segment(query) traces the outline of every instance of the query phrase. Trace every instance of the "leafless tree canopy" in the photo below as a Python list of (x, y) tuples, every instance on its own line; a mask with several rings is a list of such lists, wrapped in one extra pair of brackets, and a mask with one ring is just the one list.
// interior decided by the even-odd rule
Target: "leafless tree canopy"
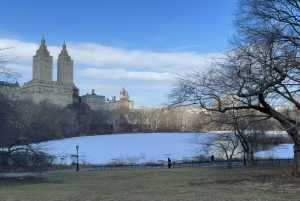
[(272, 0), (268, 1), (260, 0), (240, 0), (235, 15), (234, 25), (237, 31), (236, 34), (229, 39), (230, 49), (224, 53), (224, 59), (215, 60), (213, 65), (209, 68), (204, 70), (194, 70), (182, 77), (178, 77), (174, 84), (174, 88), (169, 95), (171, 101), (171, 105), (188, 105), (195, 104), (212, 111), (218, 111), (222, 113), (232, 110), (243, 110), (254, 109), (259, 111), (267, 116), (275, 118), (287, 132), (294, 142), (295, 163), (294, 170), (295, 174), (299, 175), (300, 171), (300, 138), (298, 132), (299, 128), (299, 122), (298, 115), (290, 116), (277, 110), (275, 106), (284, 105), (288, 108), (295, 108), (298, 114), (300, 108), (299, 99), (300, 74), (299, 51), (300, 25), (299, 20), (300, 8), (297, 0)]
[(0, 81), (12, 82), (16, 82), (20, 77), (20, 73), (13, 67), (6, 65), (9, 63), (11, 63), (17, 59), (15, 58), (7, 58), (6, 59), (5, 54), (1, 54), (5, 52), (5, 50), (11, 49), (11, 47), (0, 47)]

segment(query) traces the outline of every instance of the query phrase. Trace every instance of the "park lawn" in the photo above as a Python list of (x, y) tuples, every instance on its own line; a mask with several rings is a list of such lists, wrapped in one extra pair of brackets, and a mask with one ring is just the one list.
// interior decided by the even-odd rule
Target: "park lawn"
[(187, 201), (200, 200), (271, 200), (298, 200), (300, 195), (300, 179), (291, 176), (291, 166), (258, 166), (253, 168), (245, 167), (235, 167), (232, 169), (227, 169), (222, 167), (196, 168), (153, 169), (119, 170), (91, 171), (71, 171), (53, 173), (46, 179), (0, 179), (0, 201), (41, 201), (45, 200), (50, 201), (101, 201), (106, 200), (119, 201), (176, 201), (189, 200)]

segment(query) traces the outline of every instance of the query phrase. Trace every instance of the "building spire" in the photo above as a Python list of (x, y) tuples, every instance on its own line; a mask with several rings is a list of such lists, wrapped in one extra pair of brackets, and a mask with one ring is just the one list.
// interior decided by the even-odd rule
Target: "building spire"
[(62, 58), (70, 58), (71, 59), (69, 55), (68, 54), (68, 50), (67, 52), (66, 46), (65, 39), (62, 45), (62, 49), (61, 52), (58, 57), (59, 59)]
[(66, 48), (65, 39), (64, 42), (62, 46), (63, 49), (61, 50), (64, 52), (66, 52)]
[(45, 46), (45, 44), (44, 33), (41, 41), (41, 45), (44, 46)]

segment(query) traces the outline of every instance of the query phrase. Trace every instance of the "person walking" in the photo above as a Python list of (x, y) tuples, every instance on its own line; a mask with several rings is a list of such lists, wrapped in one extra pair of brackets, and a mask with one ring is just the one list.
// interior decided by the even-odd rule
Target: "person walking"
[(168, 167), (170, 170), (171, 166), (171, 162), (172, 162), (170, 158), (168, 156)]

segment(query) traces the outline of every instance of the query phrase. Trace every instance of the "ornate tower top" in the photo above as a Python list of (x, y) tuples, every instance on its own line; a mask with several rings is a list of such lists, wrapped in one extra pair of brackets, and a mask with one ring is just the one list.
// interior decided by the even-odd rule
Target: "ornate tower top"
[(126, 91), (124, 87), (123, 86), (120, 92), (120, 100), (127, 101), (129, 100), (129, 96), (127, 91)]
[(41, 41), (41, 45), (45, 46), (45, 43), (44, 34), (43, 37)]
[(43, 55), (50, 56), (50, 54), (48, 50), (47, 51), (47, 47), (45, 44), (44, 34), (42, 40), (41, 38), (41, 43), (38, 50), (36, 51), (36, 55)]
[(68, 50), (67, 52), (65, 41), (64, 42), (62, 46), (61, 52), (58, 56), (57, 65), (57, 81), (60, 83), (73, 84), (73, 62), (68, 54)]
[(63, 47), (62, 51), (67, 52), (66, 49), (66, 47), (65, 40), (62, 46)]
[(70, 59), (72, 58), (68, 55), (68, 53), (66, 49), (66, 45), (64, 40), (64, 44), (63, 42), (61, 53), (59, 55), (59, 59), (67, 58)]
[(47, 45), (46, 47), (45, 42), (44, 35), (41, 40), (41, 43), (39, 47), (36, 52), (36, 55), (33, 56), (33, 65), (32, 63), (33, 71), (33, 80), (35, 80), (51, 82), (53, 77), (53, 58), (50, 54), (50, 53), (47, 49)]

